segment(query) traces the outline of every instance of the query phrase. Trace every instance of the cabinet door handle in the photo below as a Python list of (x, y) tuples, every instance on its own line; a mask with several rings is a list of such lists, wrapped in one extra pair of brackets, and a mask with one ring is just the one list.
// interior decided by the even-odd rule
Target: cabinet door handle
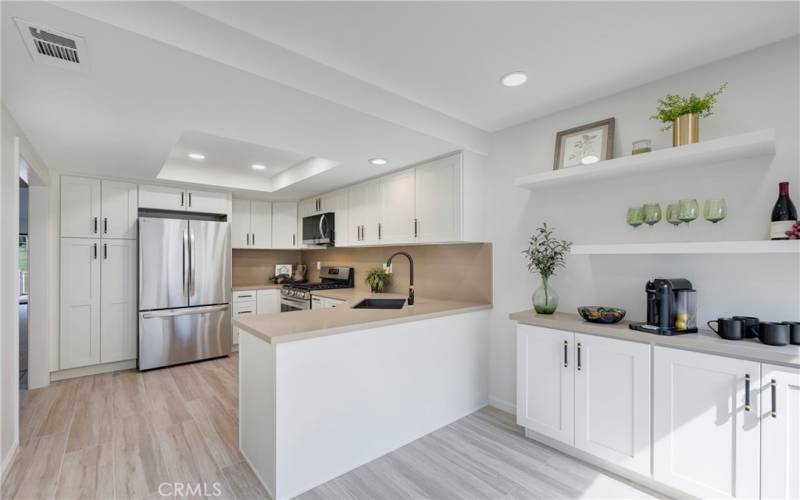
[(255, 243), (255, 233), (252, 233), (251, 236), (251, 243), (254, 247)]
[(192, 205), (192, 194), (190, 191), (188, 194), (188, 207), (191, 207)]
[(293, 246), (296, 246), (296, 234), (293, 234)]
[(246, 233), (246, 245), (249, 246), (250, 244), (250, 238), (249, 233)]
[(185, 193), (183, 192), (181, 192), (181, 199), (180, 206), (183, 207), (185, 202)]
[(777, 397), (776, 390), (777, 384), (775, 379), (772, 379), (770, 384), (771, 392), (771, 414), (770, 412), (772, 418), (777, 418)]
[(582, 368), (581, 349), (581, 347), (582, 347), (580, 342), (578, 343), (577, 344), (577, 369), (579, 372)]
[(744, 409), (749, 412), (751, 410), (750, 397), (750, 375), (746, 373), (745, 378), (745, 405)]
[(93, 219), (93, 233), (95, 233), (95, 235), (98, 231), (98, 219), (99, 218), (95, 217)]
[(414, 236), (415, 238), (418, 237), (418, 219), (415, 218), (413, 222), (414, 230)]
[(97, 257), (97, 243), (94, 243), (93, 246), (93, 257), (96, 261)]
[(382, 225), (380, 222), (378, 225), (378, 239), (381, 240), (382, 238)]
[(104, 217), (103, 222), (103, 233), (106, 234), (107, 234), (108, 230), (108, 218), (106, 217)]
[(251, 310), (243, 310), (238, 312), (237, 315), (249, 314), (253, 314), (253, 311)]
[(564, 367), (568, 367), (568, 341), (565, 340), (563, 343), (563, 365)]
[(106, 260), (107, 260), (107, 245), (105, 242), (103, 245), (103, 259)]

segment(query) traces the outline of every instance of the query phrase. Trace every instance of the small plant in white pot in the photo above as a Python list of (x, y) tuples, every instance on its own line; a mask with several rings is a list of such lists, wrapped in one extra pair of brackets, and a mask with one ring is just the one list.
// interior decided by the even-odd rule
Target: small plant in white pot
[(558, 304), (558, 295), (550, 285), (550, 278), (555, 275), (557, 270), (565, 267), (566, 258), (569, 253), (572, 243), (568, 241), (556, 239), (553, 235), (553, 229), (544, 224), (537, 229), (530, 239), (529, 248), (522, 252), (525, 256), (529, 272), (539, 274), (542, 280), (541, 286), (534, 292), (532, 299), (534, 310), (540, 314), (552, 314), (556, 311)]
[(369, 271), (365, 279), (365, 283), (369, 286), (372, 293), (383, 293), (385, 288), (387, 287), (390, 280), (390, 274), (384, 269), (380, 267), (376, 267)]

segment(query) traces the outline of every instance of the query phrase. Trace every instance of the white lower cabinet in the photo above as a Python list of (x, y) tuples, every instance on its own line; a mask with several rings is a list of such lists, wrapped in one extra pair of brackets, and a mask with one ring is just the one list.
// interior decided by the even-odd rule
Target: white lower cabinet
[(575, 334), (576, 355), (575, 370), (575, 447), (612, 463), (645, 475), (650, 474), (650, 421), (650, 345), (581, 334)]
[(539, 433), (570, 445), (574, 445), (574, 371), (573, 362), (574, 334), (567, 332), (528, 325), (519, 325), (517, 336), (517, 420), (518, 424)]
[(60, 369), (66, 369), (100, 363), (101, 291), (100, 262), (98, 256), (100, 239), (62, 238), (60, 252), (61, 279), (60, 292), (61, 301), (60, 334)]
[(800, 499), (800, 369), (784, 367), (762, 363), (761, 385), (761, 498), (785, 498)]
[(280, 312), (280, 289), (264, 289), (257, 291), (257, 304), (256, 309), (258, 314), (271, 314)]
[(101, 322), (100, 359), (102, 363), (133, 359), (137, 357), (137, 340), (138, 336), (137, 325), (137, 242), (133, 240), (103, 240), (102, 245), (101, 274)]
[(663, 347), (655, 347), (653, 377), (654, 479), (694, 496), (705, 498), (755, 498), (759, 497), (760, 465), (759, 401), (760, 377), (760, 363)]

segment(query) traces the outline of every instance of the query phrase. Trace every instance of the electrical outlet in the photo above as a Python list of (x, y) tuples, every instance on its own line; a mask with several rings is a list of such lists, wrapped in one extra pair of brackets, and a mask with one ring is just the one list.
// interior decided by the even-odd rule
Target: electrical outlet
[(321, 269), (321, 261), (316, 261), (316, 269), (319, 270)]

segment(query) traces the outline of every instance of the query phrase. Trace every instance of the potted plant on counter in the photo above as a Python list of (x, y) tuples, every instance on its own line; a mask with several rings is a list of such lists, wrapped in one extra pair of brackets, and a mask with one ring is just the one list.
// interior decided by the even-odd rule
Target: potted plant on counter
[(658, 100), (657, 114), (650, 118), (661, 121), (664, 125), (662, 131), (673, 129), (673, 146), (680, 146), (699, 142), (699, 118), (705, 118), (712, 115), (712, 110), (717, 98), (726, 88), (727, 83), (723, 83), (716, 91), (706, 93), (702, 98), (693, 93), (686, 97), (672, 94), (668, 94), (665, 98)]
[(384, 269), (380, 267), (376, 267), (369, 271), (365, 279), (365, 283), (369, 286), (372, 293), (383, 293), (390, 280), (390, 274)]
[(549, 279), (555, 275), (556, 270), (565, 267), (566, 257), (569, 253), (572, 242), (554, 239), (553, 230), (544, 223), (530, 238), (529, 248), (522, 252), (526, 258), (529, 272), (541, 275), (542, 283), (532, 296), (533, 306), (536, 312), (540, 314), (551, 314), (556, 311), (558, 304), (558, 296), (550, 285)]

